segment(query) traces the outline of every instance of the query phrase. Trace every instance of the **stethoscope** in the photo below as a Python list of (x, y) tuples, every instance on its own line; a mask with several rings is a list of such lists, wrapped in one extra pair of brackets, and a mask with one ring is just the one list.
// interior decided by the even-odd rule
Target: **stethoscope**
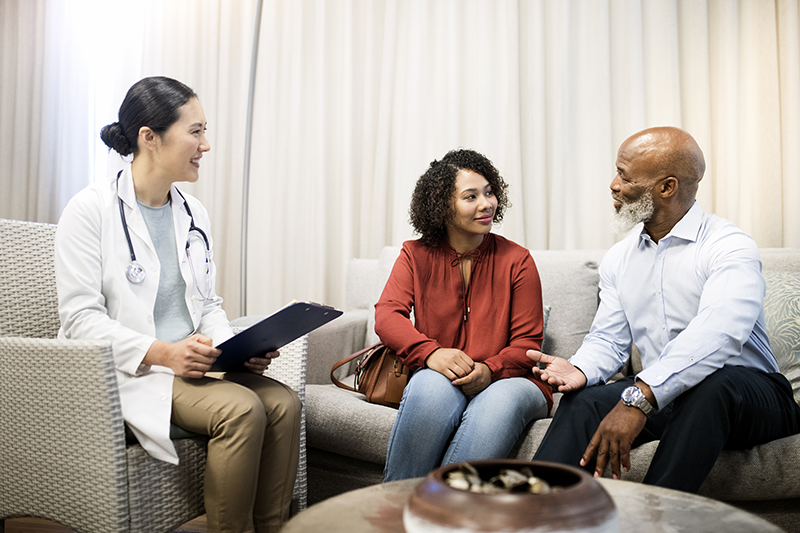
[[(204, 231), (195, 225), (192, 212), (183, 194), (176, 187), (175, 189), (182, 198), (187, 213), (190, 217), (190, 225), (185, 248), (195, 286), (203, 300), (210, 300), (211, 294), (211, 283), (210, 266), (211, 260), (210, 243)], [(137, 261), (128, 228), (124, 211), (124, 204), (119, 195), (119, 179), (122, 171), (120, 171), (117, 176), (116, 186), (121, 219), (130, 254), (131, 262), (126, 268), (125, 275), (130, 282), (136, 284), (143, 282), (146, 276), (146, 272), (143, 266)], [(194, 268), (190, 253), (190, 240), (192, 231), (194, 231), (202, 238), (204, 245), (206, 273), (206, 291), (204, 292), (200, 287)]]

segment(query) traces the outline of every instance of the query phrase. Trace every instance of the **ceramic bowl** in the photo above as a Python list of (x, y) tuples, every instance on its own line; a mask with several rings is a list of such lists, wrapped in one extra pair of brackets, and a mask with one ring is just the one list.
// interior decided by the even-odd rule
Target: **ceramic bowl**
[(473, 493), (451, 487), (444, 480), (448, 472), (458, 469), (458, 465), (449, 465), (433, 471), (416, 487), (404, 509), (403, 522), (406, 533), (499, 532), (529, 533), (542, 532), (619, 533), (617, 512), (612, 499), (599, 483), (583, 470), (569, 466), (539, 461), (490, 460), (470, 462), (478, 471), (482, 479), (489, 479), (505, 468), (519, 469), (527, 465), (535, 476), (563, 489), (558, 492), (543, 494), (518, 493), (488, 494)]

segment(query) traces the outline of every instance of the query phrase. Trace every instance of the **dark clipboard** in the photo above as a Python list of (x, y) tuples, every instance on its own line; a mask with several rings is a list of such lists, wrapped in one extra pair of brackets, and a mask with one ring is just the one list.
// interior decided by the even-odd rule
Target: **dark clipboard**
[(253, 357), (258, 357), (269, 351), (274, 351), (327, 323), (341, 315), (342, 311), (331, 307), (309, 302), (294, 302), (216, 346), (223, 351), (211, 367), (211, 372), (244, 371), (243, 362)]

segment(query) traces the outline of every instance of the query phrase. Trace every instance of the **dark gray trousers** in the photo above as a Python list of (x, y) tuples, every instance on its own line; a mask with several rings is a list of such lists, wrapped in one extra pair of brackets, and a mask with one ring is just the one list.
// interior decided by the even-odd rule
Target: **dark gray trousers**
[[(634, 447), (655, 440), (661, 440), (644, 480), (648, 484), (695, 493), (703, 483), (723, 449), (745, 449), (800, 432), (800, 407), (794, 401), (790, 384), (782, 374), (762, 372), (743, 367), (725, 366), (649, 417), (644, 428), (633, 443)], [(580, 459), (601, 421), (619, 401), (622, 391), (633, 383), (634, 377), (629, 377), (614, 383), (589, 387), (563, 396), (549, 429), (533, 459), (579, 466)], [(585, 468), (591, 472), (595, 469), (594, 458)]]

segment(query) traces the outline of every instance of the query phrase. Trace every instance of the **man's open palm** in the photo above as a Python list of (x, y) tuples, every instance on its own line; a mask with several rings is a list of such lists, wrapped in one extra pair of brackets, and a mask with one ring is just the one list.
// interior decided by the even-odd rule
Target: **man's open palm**
[[(585, 375), (578, 369), (565, 359), (544, 354), (538, 351), (532, 350), (528, 350), (526, 354), (530, 359), (538, 364), (532, 368), (532, 372), (544, 381), (557, 388), (558, 392), (570, 392), (584, 387), (587, 381)], [(538, 363), (543, 363), (545, 368), (539, 368)]]

